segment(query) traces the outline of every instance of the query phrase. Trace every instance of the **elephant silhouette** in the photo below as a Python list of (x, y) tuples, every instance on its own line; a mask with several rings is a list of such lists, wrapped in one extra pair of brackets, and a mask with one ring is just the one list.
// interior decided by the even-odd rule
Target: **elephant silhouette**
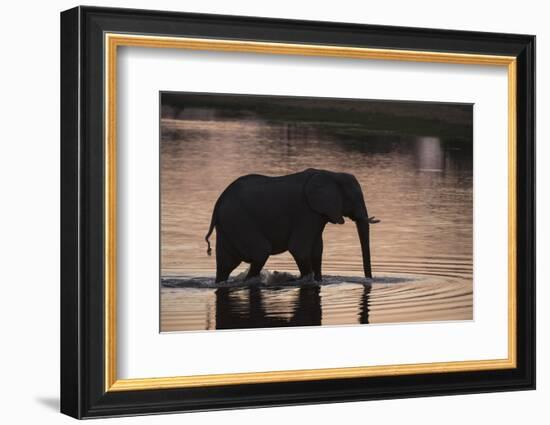
[(215, 203), (209, 230), (205, 238), (208, 245), (207, 254), (211, 255), (209, 236), (216, 230), (216, 282), (226, 281), (233, 270), (242, 262), (251, 264), (246, 279), (254, 278), (259, 275), (269, 256), (289, 251), (296, 263), (302, 279), (312, 273), (315, 280), (322, 281), (323, 232), (327, 223), (344, 224), (344, 216), (355, 222), (362, 252), (364, 274), (366, 278), (372, 278), (370, 251), (370, 224), (380, 222), (373, 217), (369, 217), (360, 184), (352, 174), (313, 169), (308, 169), (301, 172), (284, 176), (273, 177), (254, 174), (243, 176), (235, 180), (224, 190)]

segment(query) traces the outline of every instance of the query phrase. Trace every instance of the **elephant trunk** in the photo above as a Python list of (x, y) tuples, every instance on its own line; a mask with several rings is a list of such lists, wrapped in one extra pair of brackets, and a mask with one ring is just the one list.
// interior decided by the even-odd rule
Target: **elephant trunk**
[(371, 261), (370, 250), (370, 225), (368, 217), (367, 219), (357, 220), (356, 224), (358, 236), (361, 244), (362, 254), (364, 272), (366, 279), (372, 279)]

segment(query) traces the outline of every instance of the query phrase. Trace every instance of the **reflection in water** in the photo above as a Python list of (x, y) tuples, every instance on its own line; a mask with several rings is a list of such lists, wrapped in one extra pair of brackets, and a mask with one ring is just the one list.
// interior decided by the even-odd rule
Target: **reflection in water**
[[(395, 276), (412, 276), (414, 281), (407, 283), (376, 283), (366, 285), (346, 282), (346, 276), (362, 276), (361, 250), (354, 225), (349, 221), (342, 225), (327, 225), (324, 234), (323, 272), (341, 277), (339, 284), (276, 288), (161, 288), (161, 330), (165, 331), (344, 324), (457, 319), (472, 319), (472, 142), (438, 137), (416, 137), (391, 134), (374, 134), (361, 127), (331, 123), (307, 124), (264, 121), (260, 119), (222, 119), (214, 117), (198, 119), (190, 112), (186, 119), (162, 119), (161, 162), (161, 273), (163, 277), (190, 276), (215, 276), (215, 257), (205, 255), (204, 236), (208, 228), (214, 203), (222, 190), (233, 180), (245, 174), (285, 175), (311, 167), (353, 173), (362, 186), (369, 213), (383, 220), (371, 229), (372, 264), (374, 277)], [(297, 273), (295, 262), (287, 252), (270, 258), (264, 269)], [(243, 263), (232, 275), (244, 272), (248, 266)]]
[(444, 171), (445, 164), (444, 159), (445, 161), (444, 153), (440, 139), (436, 137), (419, 137), (416, 142), (417, 144), (417, 153), (418, 167), (420, 171), (436, 172), (440, 172)]
[(324, 325), (340, 325), (451, 320), (467, 320), (472, 318), (472, 284), (464, 281), (458, 281), (454, 278), (434, 276), (411, 275), (406, 279), (379, 278), (369, 285), (345, 281), (351, 278), (341, 278), (342, 284), (308, 284), (297, 287), (262, 287), (180, 288), (163, 287), (161, 291), (161, 325), (164, 332), (209, 329), (235, 329)]
[(372, 286), (370, 285), (365, 285), (363, 288), (363, 293), (361, 299), (360, 306), (359, 323), (364, 324), (368, 324), (369, 322), (369, 295), (371, 291)]
[[(321, 313), (320, 290), (319, 286), (304, 285), (299, 288), (287, 289), (275, 289), (266, 291), (254, 285), (248, 289), (235, 291), (231, 288), (216, 288), (216, 329), (299, 326), (321, 325)], [(288, 298), (287, 305), (288, 311), (277, 311), (277, 302), (281, 297)]]

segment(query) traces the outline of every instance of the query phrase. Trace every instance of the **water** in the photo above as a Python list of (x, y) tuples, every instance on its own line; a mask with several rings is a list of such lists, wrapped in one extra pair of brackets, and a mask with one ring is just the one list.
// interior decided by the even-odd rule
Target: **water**
[[(371, 133), (365, 129), (332, 123), (306, 124), (271, 122), (255, 119), (219, 119), (205, 120), (189, 118), (184, 120), (162, 119), (161, 163), (161, 331), (404, 322), (472, 319), (472, 144), (465, 142), (428, 136), (418, 137)], [(241, 283), (219, 287), (213, 284), (216, 257), (207, 257), (204, 236), (208, 229), (214, 204), (221, 191), (236, 178), (245, 174), (286, 175), (311, 167), (353, 173), (362, 186), (369, 213), (383, 221), (371, 227), (371, 245), (374, 280), (366, 283), (362, 277), (361, 251), (354, 224), (327, 225), (324, 233), (323, 274), (331, 277), (320, 284), (277, 281), (250, 285)], [(297, 268), (291, 256), (285, 253), (269, 258), (264, 270), (297, 274)], [(244, 262), (231, 276), (236, 276), (246, 270)]]

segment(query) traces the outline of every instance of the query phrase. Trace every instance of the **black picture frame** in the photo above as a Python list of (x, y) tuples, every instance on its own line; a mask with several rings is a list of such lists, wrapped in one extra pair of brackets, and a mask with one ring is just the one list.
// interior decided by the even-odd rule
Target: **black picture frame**
[[(61, 413), (80, 418), (320, 403), (534, 389), (535, 385), (535, 37), (530, 35), (474, 32), (229, 16), (123, 9), (77, 7), (61, 13)], [(371, 377), (130, 391), (105, 391), (104, 250), (105, 207), (104, 118), (104, 36), (106, 32), (304, 44), (515, 56), (517, 63), (517, 183), (517, 332), (516, 339), (517, 367), (510, 369)]]

